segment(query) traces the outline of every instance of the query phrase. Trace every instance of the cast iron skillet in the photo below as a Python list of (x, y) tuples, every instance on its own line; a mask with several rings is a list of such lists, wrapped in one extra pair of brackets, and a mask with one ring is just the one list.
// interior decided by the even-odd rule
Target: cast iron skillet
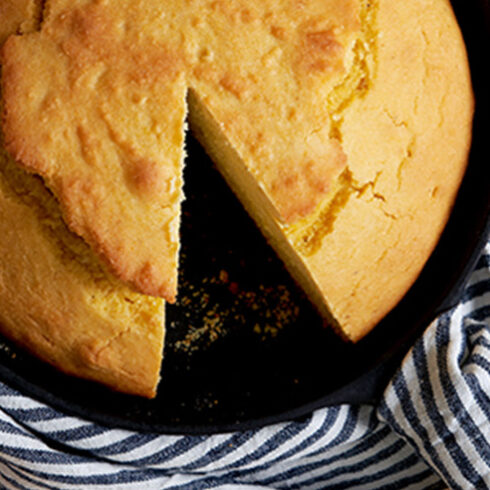
[[(488, 62), (490, 11), (489, 0), (454, 0), (453, 5), (467, 42), (477, 103), (470, 163), (451, 218), (438, 246), (418, 280), (399, 305), (358, 345), (345, 344), (325, 328), (308, 301), (298, 289), (198, 145), (189, 137), (182, 239), (183, 245), (180, 303), (167, 311), (169, 327), (161, 382), (157, 398), (150, 401), (115, 393), (95, 384), (65, 376), (18, 349), (7, 341), (0, 341), (0, 379), (24, 393), (62, 410), (109, 426), (171, 434), (201, 434), (248, 429), (305, 416), (317, 408), (339, 403), (375, 403), (407, 350), (435, 316), (454, 305), (488, 235), (490, 208), (490, 178), (487, 140), (490, 133), (489, 76), (485, 67)], [(186, 341), (189, 325), (194, 326), (194, 339)], [(195, 330), (205, 324), (208, 330)]]

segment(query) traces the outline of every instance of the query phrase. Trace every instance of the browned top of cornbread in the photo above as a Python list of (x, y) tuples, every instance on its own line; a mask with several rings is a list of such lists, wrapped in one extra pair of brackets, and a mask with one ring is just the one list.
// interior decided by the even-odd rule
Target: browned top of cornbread
[[(132, 2), (69, 2), (69, 8), (61, 8), (63, 2), (48, 1), (41, 31), (23, 36), (11, 37), (4, 45), (2, 82), (4, 102), (4, 128), (6, 147), (18, 162), (27, 169), (40, 174), (59, 200), (67, 226), (87, 241), (114, 273), (142, 292), (174, 301), (176, 292), (178, 237), (185, 110), (184, 59), (177, 44), (170, 37), (163, 43), (154, 42), (144, 22), (150, 23), (160, 2), (153, 2), (153, 8), (144, 15), (146, 1), (138, 6)], [(141, 37), (140, 28), (149, 34)]]
[[(346, 165), (345, 155), (337, 140), (329, 138), (330, 116), (325, 100), (333, 87), (342, 79), (349, 63), (349, 47), (360, 27), (360, 3), (352, 0), (236, 2), (205, 1), (183, 2), (139, 1), (74, 1), (48, 0), (40, 32), (9, 39), (3, 50), (4, 129), (7, 149), (22, 166), (41, 175), (60, 202), (66, 223), (101, 255), (114, 273), (144, 293), (162, 296), (171, 301), (175, 298), (182, 151), (186, 87), (205, 84), (227, 108), (220, 116), (237, 143), (251, 149), (255, 159), (250, 169), (260, 180), (274, 203), (280, 218), (289, 223), (310, 213), (321, 200)], [(241, 118), (228, 119), (241, 106)], [(268, 60), (270, 70), (264, 71), (262, 62)]]
[(40, 18), (41, 12), (41, 5), (39, 0), (2, 0), (0, 3), (0, 45), (3, 44), (8, 36), (15, 33), (19, 34), (29, 32), (35, 29)]

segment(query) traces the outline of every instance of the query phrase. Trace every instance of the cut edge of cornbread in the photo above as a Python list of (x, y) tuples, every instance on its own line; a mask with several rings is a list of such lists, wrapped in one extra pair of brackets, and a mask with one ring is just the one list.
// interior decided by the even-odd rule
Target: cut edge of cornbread
[(228, 142), (220, 130), (220, 126), (212, 116), (200, 99), (195, 90), (190, 89), (188, 93), (189, 112), (188, 116), (191, 130), (198, 140), (203, 146), (228, 184), (288, 269), (293, 277), (303, 289), (323, 317), (341, 334), (342, 330), (331, 313), (326, 301), (304, 263), (283, 232), (279, 223), (275, 218), (277, 214), (266, 194), (253, 177), (236, 151)]

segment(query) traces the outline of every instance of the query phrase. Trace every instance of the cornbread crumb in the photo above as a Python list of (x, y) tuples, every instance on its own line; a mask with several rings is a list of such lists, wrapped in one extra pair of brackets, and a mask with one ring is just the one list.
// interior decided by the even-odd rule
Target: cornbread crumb
[[(220, 270), (216, 276), (207, 277), (202, 279), (199, 286), (183, 282), (182, 289), (189, 292), (178, 299), (176, 307), (185, 310), (184, 315), (189, 321), (188, 330), (183, 333), (184, 337), (175, 341), (172, 347), (174, 351), (191, 354), (207, 348), (212, 344), (224, 338), (232, 332), (238, 330), (248, 329), (262, 341), (267, 341), (275, 338), (285, 329), (295, 324), (298, 319), (300, 311), (298, 306), (292, 299), (291, 293), (287, 286), (279, 284), (275, 287), (259, 285), (257, 289), (253, 291), (241, 288), (239, 283), (232, 280), (226, 270)], [(223, 306), (219, 298), (225, 294), (232, 295), (231, 300), (226, 302), (227, 306)], [(177, 325), (170, 323), (169, 328), (174, 329)]]

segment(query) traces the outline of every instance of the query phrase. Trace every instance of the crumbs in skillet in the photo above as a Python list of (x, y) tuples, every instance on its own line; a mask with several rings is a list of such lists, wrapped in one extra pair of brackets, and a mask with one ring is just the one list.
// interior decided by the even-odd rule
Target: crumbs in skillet
[[(274, 338), (285, 328), (296, 322), (299, 316), (299, 306), (292, 300), (290, 290), (284, 285), (268, 286), (260, 285), (252, 291), (242, 287), (238, 282), (234, 281), (227, 271), (221, 270), (216, 276), (202, 279), (201, 284), (197, 285), (184, 282), (180, 288), (184, 293), (178, 300), (176, 306), (181, 309), (186, 320), (187, 327), (183, 337), (175, 341), (173, 347), (174, 351), (179, 351), (189, 353), (205, 348), (237, 329), (251, 328), (251, 333), (264, 341)], [(172, 320), (168, 328), (177, 328), (176, 322)]]

